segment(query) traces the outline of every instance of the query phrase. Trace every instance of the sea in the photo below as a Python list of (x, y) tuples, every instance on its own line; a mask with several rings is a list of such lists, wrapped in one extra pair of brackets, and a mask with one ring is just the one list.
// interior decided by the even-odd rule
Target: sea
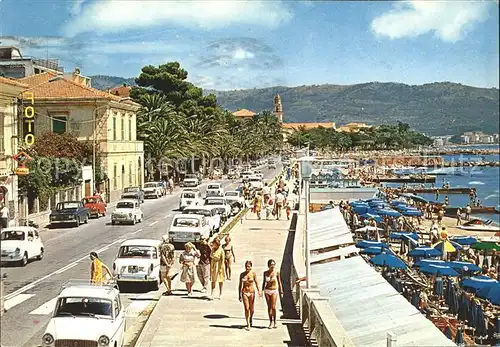
[[(461, 175), (438, 175), (435, 185), (440, 188), (444, 183), (449, 183), (450, 187), (463, 187), (476, 188), (478, 197), (483, 206), (491, 206), (500, 211), (500, 167), (463, 167), (457, 172)], [(445, 155), (443, 157), (446, 162), (454, 162), (458, 163), (479, 161), (496, 162), (500, 161), (500, 154), (490, 155), (473, 155), (461, 154), (459, 155)], [(468, 194), (449, 194), (448, 196), (451, 207), (464, 207), (468, 204), (469, 200)], [(495, 224), (500, 224), (500, 214), (478, 214), (473, 216), (485, 220), (492, 220)], [(499, 148), (499, 143), (492, 145), (482, 145), (460, 146), (463, 149), (492, 149)], [(435, 194), (418, 194), (429, 200), (434, 201), (444, 202), (445, 194), (441, 194), (437, 200)], [(386, 185), (393, 188), (401, 185), (391, 183)], [(426, 184), (429, 188), (432, 184)], [(414, 184), (418, 186), (422, 184)], [(412, 184), (407, 185), (412, 187)]]

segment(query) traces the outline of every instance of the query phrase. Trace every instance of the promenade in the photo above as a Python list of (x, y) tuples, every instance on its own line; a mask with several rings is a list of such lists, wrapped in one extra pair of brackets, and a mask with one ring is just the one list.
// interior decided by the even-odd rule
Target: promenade
[[(282, 220), (257, 220), (255, 214), (248, 213), (246, 218), (235, 226), (231, 232), (236, 258), (236, 262), (233, 266), (232, 281), (225, 281), (222, 298), (218, 300), (208, 301), (205, 294), (200, 293), (201, 286), (198, 281), (195, 285), (194, 297), (188, 297), (183, 283), (174, 282), (174, 296), (162, 296), (143, 330), (136, 344), (137, 347), (173, 347), (242, 346), (279, 347), (277, 346), (302, 347), (306, 345), (299, 318), (294, 307), (290, 289), (291, 249), (286, 249), (289, 242), (289, 228), (290, 222), (283, 215)], [(274, 259), (283, 274), (284, 298), (278, 302), (277, 329), (268, 329), (267, 305), (264, 298), (256, 297), (255, 307), (254, 326), (250, 331), (246, 331), (243, 305), (238, 299), (238, 283), (239, 275), (244, 269), (245, 260), (251, 260), (258, 276), (259, 288), (262, 283), (262, 274), (267, 268), (268, 259)]]

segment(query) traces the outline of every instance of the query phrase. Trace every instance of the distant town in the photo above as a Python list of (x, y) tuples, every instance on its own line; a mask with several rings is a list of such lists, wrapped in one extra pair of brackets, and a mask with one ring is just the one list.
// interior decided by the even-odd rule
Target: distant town
[(432, 137), (434, 141), (434, 147), (441, 147), (450, 145), (461, 144), (467, 145), (474, 144), (492, 144), (499, 143), (499, 133), (492, 134), (488, 134), (481, 131), (474, 131), (470, 132), (466, 132), (460, 135), (436, 136)]

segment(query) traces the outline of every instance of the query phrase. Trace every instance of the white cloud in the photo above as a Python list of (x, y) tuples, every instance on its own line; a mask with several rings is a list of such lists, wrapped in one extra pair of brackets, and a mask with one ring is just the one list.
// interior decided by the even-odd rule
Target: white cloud
[(181, 26), (208, 29), (221, 28), (233, 25), (244, 24), (259, 25), (269, 27), (276, 27), (292, 18), (292, 13), (283, 2), (259, 0), (243, 1), (229, 1), (225, 0), (213, 1), (132, 1), (101, 0), (83, 7), (80, 14), (72, 18), (63, 28), (65, 34), (71, 36), (90, 31), (105, 32), (117, 32), (137, 28), (145, 28), (165, 24), (173, 24)]
[(434, 32), (435, 36), (444, 41), (449, 42), (455, 42), (463, 38), (475, 23), (485, 21), (488, 16), (488, 9), (492, 2), (480, 1), (481, 2), (472, 1), (412, 1), (397, 2), (391, 10), (374, 19), (371, 24), (371, 28), (376, 35), (388, 37), (391, 39), (397, 39), (405, 37), (417, 37), (429, 33)]
[(245, 50), (241, 48), (237, 48), (233, 53), (232, 57), (234, 58), (232, 59), (238, 60), (251, 59), (255, 57), (255, 55), (251, 52)]

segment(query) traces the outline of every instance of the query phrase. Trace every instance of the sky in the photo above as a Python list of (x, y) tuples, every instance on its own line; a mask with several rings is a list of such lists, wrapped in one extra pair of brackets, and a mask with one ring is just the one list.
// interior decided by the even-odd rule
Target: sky
[(419, 84), (446, 81), (487, 88), (499, 86), (499, 18), (498, 1), (440, 1), (434, 0), (389, 2), (285, 1), (260, 0), (242, 1), (180, 1), (50, 0), (0, 0), (0, 45), (16, 45), (25, 56), (59, 59), (67, 72), (78, 66), (86, 77), (98, 74), (125, 77), (138, 77), (143, 66), (178, 61), (189, 73), (188, 80), (204, 88), (221, 90), (320, 84), (354, 84), (374, 81)]

